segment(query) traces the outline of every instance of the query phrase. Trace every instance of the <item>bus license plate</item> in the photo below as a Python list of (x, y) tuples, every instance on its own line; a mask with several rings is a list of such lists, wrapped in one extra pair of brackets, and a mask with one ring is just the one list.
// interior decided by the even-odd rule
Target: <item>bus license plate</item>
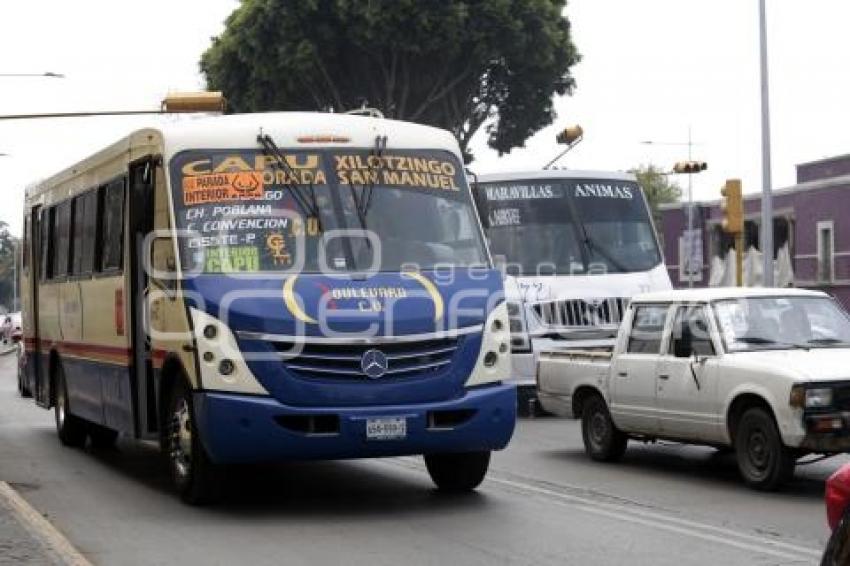
[(405, 418), (369, 418), (366, 423), (366, 435), (368, 440), (387, 440), (402, 439), (406, 437), (407, 431)]

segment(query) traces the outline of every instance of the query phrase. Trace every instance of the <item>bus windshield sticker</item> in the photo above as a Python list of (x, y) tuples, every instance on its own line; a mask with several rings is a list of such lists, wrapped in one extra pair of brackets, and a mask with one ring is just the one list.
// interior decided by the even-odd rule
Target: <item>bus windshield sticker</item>
[(263, 173), (255, 171), (247, 171), (245, 172), (221, 173), (205, 174), (183, 177), (183, 188), (184, 204), (189, 205), (241, 200), (262, 199), (264, 195)]
[(452, 191), (460, 191), (459, 184), (456, 178), (457, 169), (453, 163), (447, 159), (429, 158), (417, 156), (344, 154), (334, 156), (335, 169), (340, 185), (365, 185), (370, 183), (377, 185), (411, 187), (419, 189), (434, 189)]

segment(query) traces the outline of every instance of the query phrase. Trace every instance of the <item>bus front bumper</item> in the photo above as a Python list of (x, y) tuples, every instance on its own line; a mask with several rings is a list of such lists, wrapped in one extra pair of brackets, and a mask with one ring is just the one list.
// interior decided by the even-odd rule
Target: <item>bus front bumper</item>
[[(206, 391), (196, 393), (193, 399), (200, 437), (212, 460), (218, 463), (242, 463), (287, 460), (339, 459), (411, 455), (432, 453), (500, 450), (507, 445), (513, 433), (516, 417), (516, 388), (510, 384), (496, 384), (467, 390), (462, 397), (448, 401), (422, 404), (358, 407), (297, 407), (284, 405), (272, 398)], [(388, 437), (375, 438), (375, 429), (389, 422), (394, 429)], [(404, 422), (404, 435), (397, 429), (400, 421)], [(367, 423), (372, 430), (370, 438), (367, 434)]]

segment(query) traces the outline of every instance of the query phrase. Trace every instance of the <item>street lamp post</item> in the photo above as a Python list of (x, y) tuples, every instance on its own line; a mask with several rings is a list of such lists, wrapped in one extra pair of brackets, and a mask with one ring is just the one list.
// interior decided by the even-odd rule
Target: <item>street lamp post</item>
[(760, 0), (759, 5), (760, 40), (761, 100), (762, 140), (762, 176), (761, 233), (763, 264), (763, 286), (768, 287), (774, 286), (773, 253), (773, 216), (772, 195), (770, 131), (769, 88), (766, 24), (766, 13), (765, 0)]

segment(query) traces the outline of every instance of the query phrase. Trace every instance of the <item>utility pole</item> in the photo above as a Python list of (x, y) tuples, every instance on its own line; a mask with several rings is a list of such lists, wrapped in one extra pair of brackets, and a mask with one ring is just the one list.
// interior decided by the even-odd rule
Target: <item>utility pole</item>
[(761, 245), (763, 257), (763, 286), (768, 287), (774, 286), (773, 249), (773, 215), (771, 165), (769, 92), (768, 60), (767, 51), (766, 18), (765, 0), (759, 0), (760, 44), (761, 94), (762, 146), (762, 188), (761, 219)]

